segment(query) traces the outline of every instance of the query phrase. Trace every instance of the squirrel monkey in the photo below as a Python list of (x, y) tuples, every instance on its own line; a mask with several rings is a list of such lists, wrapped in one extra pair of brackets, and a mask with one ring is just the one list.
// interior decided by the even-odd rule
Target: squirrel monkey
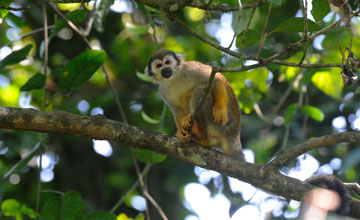
[[(236, 97), (228, 82), (222, 74), (217, 72), (211, 86), (211, 89), (199, 111), (195, 111), (207, 85), (212, 71), (212, 67), (196, 61), (184, 61), (182, 57), (169, 50), (161, 49), (152, 54), (144, 73), (151, 78), (155, 83), (159, 84), (159, 90), (164, 100), (172, 112), (174, 116), (177, 127), (176, 137), (182, 142), (193, 141), (203, 146), (210, 147), (221, 147), (225, 154), (238, 157), (243, 158), (240, 139), (240, 117), (241, 115)], [(193, 115), (194, 122), (189, 133), (190, 119)]]

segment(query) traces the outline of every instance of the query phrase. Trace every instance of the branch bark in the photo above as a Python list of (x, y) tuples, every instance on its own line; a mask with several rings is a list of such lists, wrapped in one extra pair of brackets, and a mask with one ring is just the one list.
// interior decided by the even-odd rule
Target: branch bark
[(302, 195), (313, 188), (312, 186), (295, 179), (282, 175), (276, 170), (267, 165), (252, 164), (229, 157), (220, 152), (191, 143), (182, 144), (174, 137), (160, 133), (151, 131), (108, 119), (102, 115), (93, 116), (79, 115), (63, 112), (44, 112), (32, 109), (25, 109), (5, 107), (0, 107), (0, 128), (6, 129), (61, 133), (87, 137), (92, 139), (107, 140), (122, 145), (144, 149), (167, 155), (194, 165), (217, 171), (225, 175), (234, 177), (275, 194), (294, 199), (301, 200)]
[[(215, 150), (197, 145), (193, 143), (180, 143), (177, 138), (160, 133), (151, 131), (108, 119), (102, 115), (91, 116), (83, 115), (78, 115), (60, 111), (56, 112), (45, 112), (32, 109), (26, 109), (6, 107), (0, 107), (0, 128), (4, 129), (59, 133), (64, 134), (69, 134), (102, 140), (108, 140), (114, 143), (130, 147), (144, 149), (167, 155), (185, 162), (208, 169), (218, 171), (224, 175), (233, 177), (246, 182), (273, 194), (296, 200), (301, 200), (304, 195), (315, 187), (299, 180), (283, 175), (278, 171), (279, 163), (277, 162), (265, 164), (253, 164), (232, 158)], [(281, 164), (308, 150), (318, 147), (320, 142), (324, 146), (330, 144), (341, 142), (360, 142), (360, 132), (346, 132), (341, 134), (324, 136), (307, 142), (297, 147), (295, 153), (291, 153), (292, 151), (285, 152), (276, 161), (281, 161)], [(359, 201), (354, 199), (355, 203), (349, 207), (359, 209)], [(315, 147), (307, 147), (313, 145)], [(286, 160), (280, 158), (287, 158)]]
[(345, 132), (332, 135), (328, 135), (312, 139), (308, 141), (301, 144), (295, 146), (281, 154), (277, 157), (271, 162), (270, 163), (279, 168), (283, 166), (292, 159), (314, 149), (327, 146), (333, 144), (344, 142), (350, 142), (359, 143), (360, 141), (360, 132), (355, 131), (353, 132)]

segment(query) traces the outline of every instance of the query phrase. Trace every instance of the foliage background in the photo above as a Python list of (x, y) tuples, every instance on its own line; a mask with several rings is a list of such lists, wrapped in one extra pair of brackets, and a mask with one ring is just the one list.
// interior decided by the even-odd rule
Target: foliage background
[[(239, 100), (242, 111), (242, 142), (244, 147), (255, 153), (255, 163), (266, 163), (282, 149), (293, 146), (310, 138), (343, 131), (355, 130), (360, 127), (360, 113), (359, 96), (356, 91), (358, 83), (344, 87), (339, 68), (298, 68), (271, 63), (263, 67), (242, 72), (225, 73)], [(115, 0), (102, 0), (97, 9), (98, 14), (91, 12), (91, 5), (71, 4), (56, 5), (68, 18), (81, 27), (85, 27), (90, 18), (95, 18), (94, 25), (87, 37), (93, 48), (105, 51), (106, 55), (105, 67), (121, 101), (129, 124), (174, 135), (176, 129), (170, 111), (166, 108), (154, 85), (141, 79), (141, 74), (151, 53), (161, 46), (182, 54), (188, 60), (197, 60), (210, 65), (233, 67), (241, 66), (241, 60), (227, 55), (201, 41), (179, 26), (171, 22), (163, 12), (133, 1)], [(112, 145), (112, 156), (104, 157), (93, 150), (93, 140), (68, 135), (48, 134), (43, 152), (52, 159), (54, 178), (42, 184), (43, 190), (55, 190), (61, 192), (75, 191), (81, 194), (85, 211), (108, 210), (125, 194), (137, 178), (128, 147)], [(62, 110), (78, 114), (90, 114), (91, 110), (101, 108), (106, 117), (118, 121), (122, 120), (105, 76), (100, 69), (78, 88), (63, 89), (61, 79), (69, 62), (87, 49), (87, 46), (77, 34), (60, 22), (59, 16), (49, 10), (48, 21), (51, 26), (48, 61), (47, 96), (46, 112)], [(13, 51), (31, 44), (32, 48), (25, 60), (11, 65), (0, 65), (0, 106), (6, 106), (42, 108), (44, 94), (42, 88), (29, 91), (20, 91), (21, 87), (36, 73), (43, 72), (44, 52), (44, 42), (43, 31), (33, 32), (44, 26), (41, 7), (37, 6), (23, 11), (0, 10), (0, 60)], [(199, 181), (191, 165), (167, 157), (163, 162), (154, 164), (145, 178), (150, 192), (166, 213), (169, 219), (183, 219), (192, 212), (184, 206), (184, 188), (187, 183)], [(358, 18), (354, 18), (350, 28), (343, 24), (325, 33), (320, 48), (317, 39), (309, 41), (304, 63), (343, 63), (340, 46), (346, 55), (345, 47), (349, 47), (352, 35), (352, 52), (360, 58), (360, 44), (359, 37), (360, 23)], [(238, 11), (228, 13), (201, 10), (191, 7), (186, 7), (175, 14), (199, 33), (225, 45), (224, 36), (232, 38), (232, 32), (217, 32), (224, 37), (215, 36), (214, 32), (225, 27), (243, 32), (251, 15), (251, 9), (243, 10), (241, 22), (237, 25)], [(313, 171), (319, 173), (334, 173), (346, 182), (359, 182), (359, 150), (355, 144), (339, 144), (309, 152), (324, 168)], [(285, 21), (294, 17), (301, 9), (299, 1), (283, 0), (272, 0), (256, 8), (250, 26), (243, 53), (249, 56), (257, 56), (259, 41), (247, 42), (261, 34), (270, 3), (273, 7), (265, 31), (269, 33)], [(15, 174), (19, 181), (12, 182), (7, 178), (2, 179), (0, 187), (0, 200), (13, 199), (35, 210), (39, 170), (35, 158)], [(3, 175), (40, 141), (39, 133), (0, 130), (0, 171)], [(302, 39), (303, 35), (295, 31), (293, 24), (267, 36), (262, 54), (265, 58), (277, 52), (288, 44)], [(205, 184), (214, 196), (222, 190), (231, 201), (231, 213), (249, 202), (229, 188), (227, 179), (218, 176)], [(132, 197), (142, 193), (138, 188), (126, 196), (124, 203), (115, 214), (124, 213), (132, 218), (140, 214), (130, 203)], [(339, 19), (339, 15), (324, 7), (321, 12), (327, 16), (316, 21), (317, 28), (324, 28)], [(304, 49), (291, 51), (280, 59), (295, 63), (300, 62)], [(158, 157), (137, 150), (138, 159), (143, 162), (154, 162)], [(342, 160), (341, 168), (333, 171), (329, 164), (334, 157)], [(9, 1), (0, 4), (16, 7), (29, 4), (25, 1)], [(238, 5), (237, 1), (228, 0), (224, 1), (214, 0), (212, 4)], [(298, 164), (294, 161), (282, 170), (287, 172)], [(149, 208), (154, 219), (160, 218), (154, 208)], [(42, 206), (51, 193), (42, 193)], [(233, 47), (240, 48), (239, 36)], [(21, 35), (33, 33), (27, 37), (17, 40)], [(287, 202), (283, 210), (292, 209)], [(285, 97), (284, 103), (280, 103), (281, 97)], [(119, 10), (119, 5), (124, 5), (123, 9)], [(281, 215), (277, 219), (287, 218)], [(349, 2), (355, 6), (355, 1)]]

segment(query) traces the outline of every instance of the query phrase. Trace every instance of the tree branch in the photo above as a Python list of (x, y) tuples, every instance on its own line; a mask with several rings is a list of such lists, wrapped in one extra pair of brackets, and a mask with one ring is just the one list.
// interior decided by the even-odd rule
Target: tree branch
[[(294, 147), (290, 150), (282, 154), (278, 158), (267, 164), (253, 164), (240, 160), (235, 159), (215, 150), (197, 145), (193, 143), (180, 143), (177, 138), (160, 133), (151, 131), (108, 119), (102, 115), (91, 116), (83, 115), (78, 115), (65, 112), (45, 112), (32, 109), (26, 109), (6, 107), (0, 107), (0, 128), (16, 130), (22, 130), (68, 134), (102, 140), (108, 140), (112, 142), (131, 147), (149, 150), (170, 156), (188, 163), (212, 170), (218, 171), (224, 175), (233, 177), (246, 182), (265, 191), (287, 198), (297, 200), (301, 200), (306, 193), (315, 188), (314, 186), (296, 179), (281, 174), (278, 169), (281, 165), (301, 154), (309, 150), (319, 147), (341, 142), (360, 142), (360, 132), (348, 132), (316, 138), (305, 143)], [(350, 206), (354, 211), (352, 215), (353, 217), (359, 208), (360, 204), (359, 200), (354, 199)]]
[(328, 135), (312, 139), (304, 143), (297, 145), (296, 146), (289, 149), (283, 153), (281, 154), (272, 161), (269, 163), (279, 168), (284, 165), (291, 160), (311, 150), (322, 147), (343, 142), (348, 142), (359, 143), (360, 141), (360, 132), (355, 131), (353, 132), (345, 132), (332, 135)]
[[(217, 5), (209, 5), (203, 2), (196, 1), (192, 1), (188, 6), (206, 10), (211, 10), (224, 12), (228, 12), (240, 10), (240, 8), (239, 6), (235, 6)], [(248, 4), (242, 6), (242, 9), (248, 9), (263, 5), (266, 1), (259, 0), (261, 1), (255, 1)]]
[(220, 172), (224, 175), (234, 177), (275, 194), (289, 198), (301, 200), (303, 194), (314, 188), (310, 185), (290, 177), (285, 176), (281, 174), (267, 165), (252, 164), (232, 158), (213, 149), (202, 147), (193, 143), (182, 144), (174, 137), (140, 128), (119, 122), (107, 119), (102, 115), (90, 116), (73, 114), (65, 112), (44, 112), (32, 109), (25, 109), (5, 107), (0, 107), (0, 128), (16, 130), (23, 130), (43, 132), (50, 132), (76, 135), (101, 140), (108, 140), (112, 142), (131, 147), (150, 150), (158, 153), (165, 154), (188, 163)]
[[(304, 43), (304, 39), (300, 40), (297, 42), (290, 44), (285, 48), (281, 51), (267, 58), (262, 58), (258, 56), (243, 56), (239, 53), (231, 50), (220, 45), (214, 41), (207, 37), (203, 36), (195, 31), (191, 27), (176, 16), (172, 14), (168, 14), (168, 17), (181, 26), (191, 34), (205, 43), (211, 46), (232, 56), (240, 59), (249, 60), (254, 60), (260, 63), (250, 66), (242, 67), (234, 67), (226, 71), (218, 70), (224, 72), (235, 72), (244, 71), (249, 69), (253, 69), (264, 66), (269, 63), (273, 63), (286, 66), (290, 66), (306, 68), (314, 68), (337, 67), (342, 67), (341, 64), (336, 63), (330, 64), (306, 64), (292, 63), (276, 59), (286, 54), (290, 52), (288, 51), (293, 51), (298, 49), (301, 45), (301, 43)], [(335, 27), (341, 23), (341, 18), (340, 20), (327, 27), (320, 31), (314, 34), (307, 37), (307, 41), (308, 40), (312, 39)]]

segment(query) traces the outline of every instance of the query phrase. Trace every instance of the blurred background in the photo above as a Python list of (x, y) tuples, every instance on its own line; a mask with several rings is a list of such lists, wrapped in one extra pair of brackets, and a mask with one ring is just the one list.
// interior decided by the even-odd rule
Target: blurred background
[[(242, 72), (224, 73), (234, 90), (243, 114), (241, 138), (246, 160), (255, 163), (266, 163), (283, 150), (314, 137), (346, 131), (358, 130), (360, 126), (360, 110), (358, 82), (351, 86), (343, 86), (340, 68), (298, 68), (271, 63), (263, 67)], [(101, 50), (106, 53), (105, 66), (120, 98), (129, 124), (174, 136), (176, 127), (171, 113), (162, 100), (155, 85), (143, 77), (143, 71), (152, 52), (162, 47), (180, 54), (187, 60), (197, 60), (207, 64), (229, 67), (241, 66), (242, 60), (223, 53), (196, 38), (180, 26), (171, 22), (163, 11), (129, 0), (100, 0), (82, 4), (56, 4), (60, 11), (77, 25), (85, 30), (91, 18), (93, 22), (87, 37), (93, 49)], [(143, 169), (147, 163), (152, 165), (145, 178), (150, 193), (162, 208), (169, 219), (177, 220), (244, 219), (293, 219), (299, 216), (300, 202), (281, 198), (267, 193), (239, 180), (223, 176), (219, 173), (190, 165), (180, 161), (150, 152), (137, 150), (136, 155)], [(54, 190), (60, 192), (75, 190), (82, 195), (84, 210), (110, 210), (122, 196), (126, 195), (124, 203), (117, 209), (116, 214), (123, 213), (133, 218), (146, 209), (146, 203), (139, 188), (127, 193), (137, 178), (128, 147), (101, 141), (68, 135), (48, 134), (43, 149), (41, 178), (43, 190)], [(245, 55), (256, 56), (259, 46), (259, 39), (271, 4), (271, 11), (265, 31), (268, 35), (262, 48), (262, 57), (268, 57), (280, 51), (289, 44), (302, 39), (302, 34), (287, 28), (276, 31), (280, 24), (296, 17), (303, 17), (300, 2), (289, 0), (273, 0), (263, 4), (254, 11), (247, 9), (230, 12), (208, 11), (192, 7), (185, 7), (175, 14), (197, 32), (234, 51), (242, 50)], [(99, 68), (82, 87), (65, 92), (59, 85), (65, 66), (73, 59), (86, 50), (87, 46), (75, 32), (62, 23), (57, 14), (48, 9), (49, 37), (48, 76), (46, 82), (47, 105), (46, 111), (65, 111), (78, 114), (94, 115), (101, 114), (112, 120), (122, 121), (106, 77)], [(44, 93), (43, 89), (19, 90), (36, 73), (43, 72), (44, 52), (43, 20), (41, 5), (22, 11), (0, 9), (0, 61), (13, 52), (30, 44), (32, 47), (25, 59), (18, 63), (0, 67), (0, 106), (42, 109)], [(343, 143), (311, 151), (299, 157), (281, 169), (282, 173), (298, 179), (304, 180), (315, 174), (334, 174), (346, 182), (359, 182), (360, 148), (355, 144)], [(349, 45), (355, 56), (360, 57), (360, 18), (352, 18), (350, 28), (342, 24), (309, 41), (304, 63), (311, 64), (343, 63), (342, 51), (347, 57)], [(0, 181), (0, 200), (13, 199), (34, 209), (36, 201), (40, 156), (35, 156), (29, 161), (22, 165), (20, 170), (11, 173)], [(42, 136), (38, 133), (6, 130), (0, 130), (0, 171), (3, 177), (36, 146)], [(325, 8), (323, 17), (314, 19), (313, 1), (307, 0), (308, 17), (319, 30), (339, 20), (343, 14)], [(301, 49), (281, 59), (288, 62), (299, 63), (305, 50)], [(215, 0), (202, 2), (218, 5), (238, 6), (239, 2), (234, 0)], [(35, 1), (9, 0), (7, 5), (15, 8), (35, 3)], [(248, 38), (242, 48), (240, 35), (245, 29), (252, 16)], [(153, 219), (161, 219), (157, 211), (151, 205), (150, 212)], [(255, 60), (245, 60), (244, 65), (256, 64)], [(350, 1), (354, 10), (356, 1)], [(241, 1), (245, 5), (251, 1)]]

